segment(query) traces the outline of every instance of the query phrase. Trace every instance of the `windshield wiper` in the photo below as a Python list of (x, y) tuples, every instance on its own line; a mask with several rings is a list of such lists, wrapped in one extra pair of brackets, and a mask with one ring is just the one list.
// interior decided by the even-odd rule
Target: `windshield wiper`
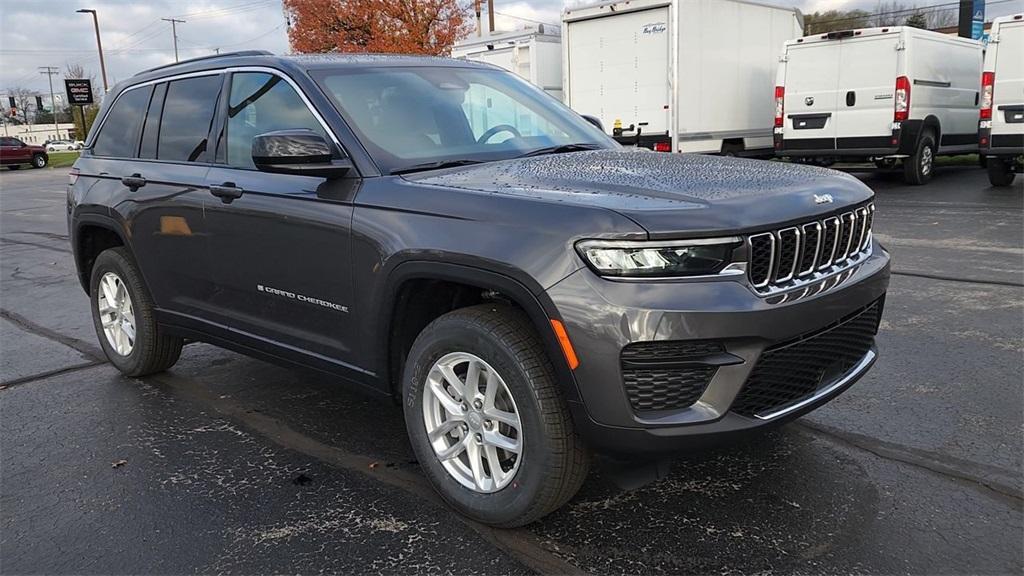
[(391, 174), (395, 175), (435, 169), (447, 168), (482, 163), (480, 160), (464, 159), (453, 159), (451, 160), (443, 160), (412, 165), (391, 171)]
[(601, 149), (601, 145), (582, 143), (568, 144), (539, 148), (523, 154), (518, 157), (527, 157), (581, 151)]

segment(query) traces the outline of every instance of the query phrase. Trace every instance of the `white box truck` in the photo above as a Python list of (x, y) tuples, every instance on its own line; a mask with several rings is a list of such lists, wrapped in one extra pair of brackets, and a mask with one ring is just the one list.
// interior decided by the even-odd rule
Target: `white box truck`
[(978, 148), (977, 126), (983, 47), (978, 41), (911, 27), (887, 27), (832, 32), (790, 40), (785, 43), (776, 81), (775, 154), (797, 159), (873, 161), (881, 168), (892, 168), (902, 159), (905, 181), (919, 185), (931, 179), (935, 156), (976, 152)]
[(561, 39), (557, 31), (543, 25), (539, 25), (514, 32), (499, 33), (480, 37), (470, 37), (454, 45), (452, 49), (452, 57), (485, 62), (513, 72), (559, 99), (563, 100), (562, 81), (562, 70)]
[(578, 113), (597, 117), (614, 137), (624, 144), (633, 143), (659, 151), (703, 152), (751, 155), (759, 151), (771, 155), (772, 88), (782, 42), (802, 33), (802, 17), (797, 10), (742, 0), (625, 0), (563, 11), (563, 82), (566, 103)]
[(1023, 171), (1024, 151), (1024, 13), (995, 19), (990, 30), (990, 41), (985, 55), (979, 126), (979, 140), (980, 152), (985, 156), (990, 183), (994, 186), (1010, 186), (1017, 172)]

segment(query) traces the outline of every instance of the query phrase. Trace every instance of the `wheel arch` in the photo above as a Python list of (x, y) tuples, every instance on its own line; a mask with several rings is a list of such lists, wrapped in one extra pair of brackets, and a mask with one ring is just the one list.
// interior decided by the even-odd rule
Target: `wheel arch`
[(72, 239), (72, 248), (80, 283), (87, 295), (90, 293), (90, 280), (92, 268), (98, 255), (103, 251), (114, 247), (123, 246), (134, 257), (131, 246), (122, 229), (114, 219), (97, 214), (81, 214), (76, 219)]
[[(427, 260), (409, 260), (396, 265), (387, 276), (386, 284), (378, 303), (369, 312), (380, 327), (375, 348), (379, 351), (375, 364), (382, 380), (393, 394), (399, 393), (401, 377), (408, 345), (430, 321), (446, 312), (490, 300), (499, 301), (505, 300), (524, 312), (537, 332), (552, 364), (566, 401), (579, 401), (579, 396), (574, 376), (566, 361), (550, 322), (560, 319), (554, 306), (541, 287), (530, 280), (520, 280), (509, 273), (469, 265)], [(409, 290), (432, 283), (440, 284), (447, 290), (467, 289), (481, 294), (481, 300), (474, 300), (471, 293), (462, 302), (454, 301), (452, 307), (434, 309), (441, 314), (428, 313), (412, 319), (411, 330), (403, 331), (403, 319), (407, 320), (406, 312), (412, 311), (415, 317), (415, 303), (407, 300)]]

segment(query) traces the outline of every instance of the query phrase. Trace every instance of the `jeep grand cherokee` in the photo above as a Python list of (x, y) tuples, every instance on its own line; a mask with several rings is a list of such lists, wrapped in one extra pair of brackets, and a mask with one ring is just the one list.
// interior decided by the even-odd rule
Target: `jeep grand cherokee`
[(133, 378), (171, 368), (186, 338), (205, 341), (267, 360), (317, 369), (400, 400), (413, 448), (428, 479), (450, 505), (478, 521), (505, 526), (523, 525), (559, 507), (578, 491), (593, 450), (627, 454), (675, 451), (789, 420), (835, 397), (869, 369), (888, 279), (889, 255), (872, 239), (872, 191), (852, 177), (820, 168), (750, 160), (626, 151), (594, 125), (514, 75), (486, 65), (449, 59), (370, 55), (276, 56), (244, 51), (154, 69), (124, 81), (112, 91), (71, 174), (68, 195), (71, 239), (82, 284), (89, 295), (98, 338), (111, 363)]

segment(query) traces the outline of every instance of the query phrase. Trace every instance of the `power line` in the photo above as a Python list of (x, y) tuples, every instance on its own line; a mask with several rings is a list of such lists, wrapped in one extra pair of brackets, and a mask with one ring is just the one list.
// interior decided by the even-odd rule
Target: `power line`
[(514, 15), (497, 11), (493, 12), (498, 15), (519, 20), (547, 26), (551, 26), (556, 28), (560, 28), (560, 25), (519, 16)]
[(186, 21), (184, 20), (173, 18), (162, 18), (161, 20), (167, 21), (171, 23), (173, 40), (175, 62), (179, 62), (178, 51), (178, 37), (176, 31), (176, 23), (186, 23)]

